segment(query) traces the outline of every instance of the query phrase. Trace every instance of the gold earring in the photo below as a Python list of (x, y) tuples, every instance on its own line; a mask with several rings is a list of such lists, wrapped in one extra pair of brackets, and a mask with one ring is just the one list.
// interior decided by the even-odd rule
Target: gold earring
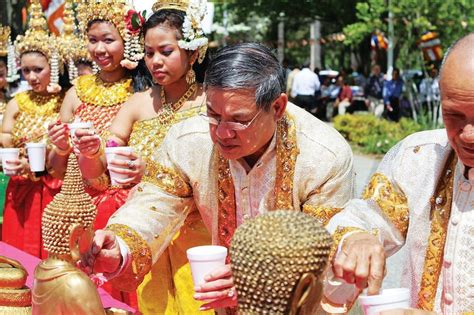
[(190, 70), (186, 73), (186, 77), (185, 78), (187, 83), (190, 85), (194, 84), (196, 81), (196, 75), (193, 69), (191, 67)]

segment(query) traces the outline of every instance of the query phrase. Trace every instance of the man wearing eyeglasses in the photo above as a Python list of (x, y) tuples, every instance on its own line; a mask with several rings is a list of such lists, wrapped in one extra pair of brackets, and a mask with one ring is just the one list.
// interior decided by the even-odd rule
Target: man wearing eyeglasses
[[(154, 164), (131, 194), (129, 200), (110, 220), (106, 231), (97, 231), (94, 245), (86, 263), (94, 266), (94, 270), (118, 275), (113, 281), (130, 286), (140, 282), (183, 223), (192, 226), (194, 216), (201, 216), (212, 236), (213, 243), (229, 247), (234, 230), (244, 221), (270, 210), (289, 209), (305, 212), (318, 218), (323, 225), (346, 204), (352, 195), (354, 173), (352, 166), (353, 159), (350, 147), (337, 131), (288, 101), (284, 89), (283, 71), (274, 54), (267, 48), (258, 44), (240, 44), (220, 50), (212, 60), (206, 73), (207, 113), (187, 120), (172, 127), (162, 145), (155, 155)], [(201, 310), (235, 306), (237, 299), (229, 264), (207, 276), (206, 283), (195, 287), (195, 299), (205, 302)]]

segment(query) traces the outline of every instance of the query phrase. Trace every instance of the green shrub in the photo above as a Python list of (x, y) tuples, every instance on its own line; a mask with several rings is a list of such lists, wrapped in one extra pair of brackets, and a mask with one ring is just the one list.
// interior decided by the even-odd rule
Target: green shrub
[(378, 118), (372, 115), (362, 114), (356, 114), (352, 115), (348, 114), (346, 115), (336, 116), (334, 120), (334, 127), (351, 143), (360, 149), (362, 152), (370, 154), (385, 154), (390, 148), (410, 134), (426, 129), (428, 126), (419, 124), (412, 120), (403, 118), (397, 123)]

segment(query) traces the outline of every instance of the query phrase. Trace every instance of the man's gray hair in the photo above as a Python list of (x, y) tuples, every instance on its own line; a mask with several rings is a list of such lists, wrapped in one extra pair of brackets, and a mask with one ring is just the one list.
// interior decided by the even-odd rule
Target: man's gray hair
[(242, 89), (255, 91), (255, 99), (257, 108), (268, 111), (273, 101), (279, 97), (285, 90), (284, 74), (283, 69), (273, 52), (266, 46), (256, 43), (243, 43), (225, 47), (219, 50), (209, 63), (205, 76), (204, 85), (206, 89), (212, 87), (231, 90), (240, 90)]

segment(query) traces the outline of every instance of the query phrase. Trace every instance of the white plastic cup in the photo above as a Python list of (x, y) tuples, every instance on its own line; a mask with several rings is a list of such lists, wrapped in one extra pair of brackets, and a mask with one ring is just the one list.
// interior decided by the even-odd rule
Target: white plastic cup
[(0, 148), (0, 153), (2, 160), (2, 165), (4, 173), (4, 174), (9, 176), (14, 175), (14, 174), (8, 171), (8, 166), (5, 161), (15, 160), (19, 159), (19, 155), (20, 149), (16, 148), (2, 148), (1, 150)]
[(75, 131), (78, 129), (91, 129), (94, 127), (92, 122), (74, 122), (68, 124), (68, 127), (70, 131), (70, 136), (72, 137), (75, 135)]
[(207, 246), (199, 246), (191, 248), (187, 250), (187, 257), (189, 261), (191, 269), (194, 285), (197, 286), (201, 285), (205, 282), (204, 278), (218, 268), (225, 265), (227, 254), (227, 248), (221, 246), (209, 245)]
[(406, 309), (410, 308), (410, 292), (408, 288), (396, 288), (392, 289), (385, 289), (381, 291), (381, 294), (372, 296), (364, 295), (359, 296), (359, 303), (365, 315), (373, 315), (378, 314), (382, 311), (392, 310), (397, 309)]
[[(105, 151), (107, 163), (109, 166), (110, 161), (115, 159), (116, 160), (123, 160), (127, 161), (128, 159), (122, 155), (118, 155), (117, 152), (120, 152), (133, 153), (133, 147), (125, 146), (119, 147), (121, 146), (117, 147), (111, 147), (105, 148)], [(116, 182), (117, 179), (127, 179), (128, 177), (127, 175), (121, 174), (111, 171), (109, 171), (111, 179), (111, 184), (114, 185), (121, 185)], [(128, 169), (128, 167), (123, 167), (123, 169)]]
[(28, 154), (28, 158), (30, 166), (30, 170), (33, 172), (42, 172), (45, 170), (46, 152), (46, 144), (42, 143), (27, 143), (26, 146)]

